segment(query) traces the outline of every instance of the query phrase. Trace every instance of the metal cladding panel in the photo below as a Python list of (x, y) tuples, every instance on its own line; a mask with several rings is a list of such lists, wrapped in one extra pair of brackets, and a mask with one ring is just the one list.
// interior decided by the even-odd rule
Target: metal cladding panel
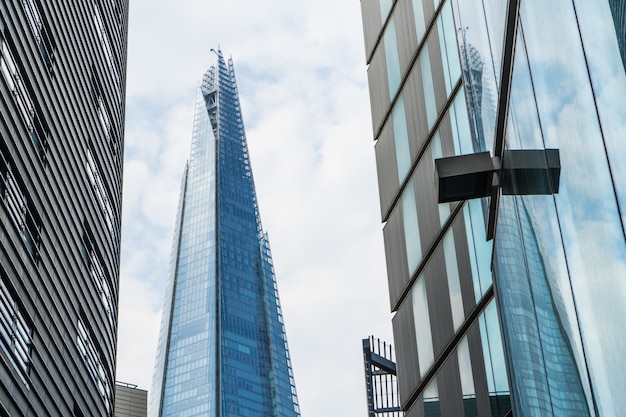
[(403, 90), (407, 116), (407, 124), (409, 135), (410, 145), (412, 152), (412, 162), (416, 159), (419, 151), (422, 149), (428, 137), (428, 126), (425, 107), (423, 102), (422, 83), (421, 71), (417, 64), (412, 69)]
[(423, 404), (421, 400), (418, 400), (413, 404), (409, 410), (405, 412), (405, 417), (425, 417), (425, 414)]
[(148, 392), (144, 390), (138, 389), (136, 387), (121, 385), (116, 385), (115, 390), (116, 394), (115, 401), (115, 417), (147, 417), (147, 402)]
[(396, 153), (394, 139), (394, 135), (390, 119), (383, 129), (375, 145), (375, 152), (377, 167), (378, 186), (381, 212), (381, 217), (383, 218), (397, 195), (399, 187), (398, 172), (396, 158)]
[(466, 230), (465, 220), (463, 215), (459, 215), (452, 227), (454, 234), (455, 254), (457, 262), (461, 291), (463, 299), (463, 309), (466, 316), (473, 310), (476, 305), (475, 292), (472, 274), (472, 270), (467, 238), (465, 230)]
[(383, 231), (384, 242), (387, 264), (387, 275), (389, 287), (389, 293), (391, 306), (396, 305), (400, 298), (409, 281), (409, 275), (407, 263), (406, 249), (402, 216), (399, 215), (390, 217), (385, 225)]
[(443, 108), (447, 100), (447, 96), (444, 75), (444, 69), (440, 49), (438, 34), (436, 30), (432, 30), (427, 40), (430, 58), (431, 72), (433, 80), (436, 102), (437, 114), (441, 114)]
[(409, 297), (400, 307), (392, 320), (396, 352), (398, 385), (400, 400), (403, 407), (406, 405), (411, 395), (416, 388), (420, 380), (417, 352), (415, 323), (414, 322), (412, 301)]
[[(427, 292), (428, 306), (432, 341), (435, 357), (440, 356), (442, 352), (452, 338), (453, 334), (453, 329), (448, 282), (444, 277), (446, 277), (445, 263), (443, 249), (443, 245), (440, 245), (429, 261), (424, 272), (424, 277), (419, 279), (426, 279), (425, 283)], [(440, 276), (443, 279), (435, 279)]]
[(464, 408), (462, 391), (460, 382), (458, 360), (456, 355), (452, 355), (443, 365), (437, 374), (437, 383), (439, 387), (439, 404), (442, 417), (451, 417), (467, 415)]
[(370, 102), (372, 117), (372, 122), (373, 130), (376, 134), (381, 127), (390, 104), (390, 97), (385, 58), (385, 51), (380, 43), (373, 57), (368, 68), (368, 82), (370, 86)]
[(435, 191), (433, 185), (434, 173), (432, 160), (430, 152), (426, 152), (420, 161), (414, 173), (415, 191), (415, 195), (420, 228), (419, 232), (422, 244), (423, 253), (432, 246), (436, 236), (439, 232), (441, 228), (440, 226), (439, 215)]
[(401, 71), (403, 75), (407, 70), (412, 59), (415, 54), (417, 46), (417, 39), (415, 31), (415, 27), (411, 0), (401, 0), (397, 2), (394, 12), (394, 14), (396, 21), (396, 28)]
[(381, 20), (381, 12), (379, 2), (381, 0), (361, 0), (361, 8), (364, 32), (365, 49), (366, 63), (368, 64), (381, 31), (382, 25)]
[(488, 417), (492, 415), (491, 410), (491, 403), (489, 395), (489, 390), (487, 380), (487, 375), (485, 371), (483, 351), (480, 336), (480, 330), (477, 325), (473, 325), (470, 329), (467, 334), (469, 348), (470, 358), (472, 366), (472, 376), (476, 393), (476, 403), (478, 415)]
[[(0, 76), (0, 185), (2, 197), (0, 205), (0, 277), (11, 298), (13, 321), (9, 334), (19, 328), (16, 317), (24, 319), (26, 360), (17, 360), (15, 348), (1, 349), (1, 366), (9, 378), (0, 378), (0, 400), (9, 415), (36, 415), (69, 416), (78, 413), (91, 416), (111, 416), (115, 367), (123, 147), (124, 91), (126, 63), (127, 1), (103, 2), (98, 1), (69, 5), (63, 3), (27, 0), (0, 4), (2, 70)], [(22, 218), (13, 208), (16, 201), (20, 203)], [(81, 327), (84, 331), (83, 346), (79, 335)]]

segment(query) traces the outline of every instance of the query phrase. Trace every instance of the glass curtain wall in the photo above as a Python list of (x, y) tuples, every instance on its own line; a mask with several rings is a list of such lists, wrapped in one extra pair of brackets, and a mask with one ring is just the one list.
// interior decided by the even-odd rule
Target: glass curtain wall
[[(518, 415), (617, 415), (624, 406), (624, 397), (618, 393), (625, 370), (619, 355), (626, 349), (626, 336), (617, 317), (624, 317), (626, 249), (623, 214), (626, 172), (619, 160), (624, 158), (623, 134), (626, 130), (626, 120), (623, 115), (626, 102), (626, 80), (609, 3), (562, 0), (547, 3), (534, 0), (522, 0), (516, 42), (506, 137), (506, 149), (560, 149), (561, 173), (559, 192), (553, 196), (501, 196), (494, 248), (494, 273), (512, 383), (515, 387), (515, 408)], [(492, 148), (493, 136), (486, 133), (493, 117), (484, 105), (484, 85), (497, 95), (504, 19), (498, 18), (507, 2), (483, 1), (455, 1), (455, 18), (460, 31), (459, 42), (462, 58), (464, 81), (472, 109), (475, 132), (485, 131), (483, 143), (488, 151)], [(481, 61), (483, 72), (476, 71)]]
[[(411, 416), (503, 416), (510, 410), (508, 382), (490, 268), (492, 244), (486, 240), (483, 201), (437, 204), (434, 160), (441, 157), (473, 153), (485, 145), (484, 137), (494, 130), (496, 88), (486, 82), (473, 95), (488, 115), (485, 123), (477, 124), (462, 79), (465, 75), (462, 61), (471, 55), (469, 48), (464, 59), (457, 42), (460, 35), (453, 14), (453, 1), (411, 0), (384, 1), (362, 0), (373, 124), (390, 293), (398, 368), (399, 391), (403, 409)], [(478, 77), (486, 65), (475, 52), (472, 56), (473, 77)], [(485, 319), (488, 307), (490, 320)]]

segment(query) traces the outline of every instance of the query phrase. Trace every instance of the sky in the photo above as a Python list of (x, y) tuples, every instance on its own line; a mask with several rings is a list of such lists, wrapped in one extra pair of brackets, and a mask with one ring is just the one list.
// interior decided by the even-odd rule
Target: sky
[(190, 147), (196, 89), (201, 76), (213, 61), (212, 47), (233, 58), (263, 226), (269, 235), (302, 416), (360, 417), (367, 413), (361, 339), (373, 335), (392, 342), (391, 316), (387, 289), (364, 50), (359, 1), (215, 0), (131, 0), (130, 5), (127, 81), (122, 246), (120, 285), (117, 379), (150, 390), (181, 178)]

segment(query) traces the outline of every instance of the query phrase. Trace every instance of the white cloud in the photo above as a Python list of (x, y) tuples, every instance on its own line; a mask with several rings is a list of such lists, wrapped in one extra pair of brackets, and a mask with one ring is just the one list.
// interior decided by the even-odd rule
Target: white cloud
[(212, 2), (186, 0), (174, 3), (161, 0), (132, 0), (129, 38), (124, 213), (118, 355), (118, 378), (150, 390), (153, 364), (181, 177), (189, 151), (197, 82), (213, 59), (209, 51), (220, 43), (226, 56), (233, 55), (263, 225), (269, 233), (298, 392), (303, 415), (361, 416), (367, 411), (360, 339), (373, 333), (391, 342), (391, 329), (377, 193), (359, 2), (310, 2), (221, 0)]

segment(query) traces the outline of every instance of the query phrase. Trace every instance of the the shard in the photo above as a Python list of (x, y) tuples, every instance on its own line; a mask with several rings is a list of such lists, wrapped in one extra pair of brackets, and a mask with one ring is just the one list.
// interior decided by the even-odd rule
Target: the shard
[(150, 416), (261, 416), (284, 417), (300, 415), (267, 235), (261, 225), (232, 60), (225, 61), (221, 51), (214, 51), (218, 61), (207, 70), (198, 89), (191, 152), (183, 179), (160, 334), (150, 404)]

